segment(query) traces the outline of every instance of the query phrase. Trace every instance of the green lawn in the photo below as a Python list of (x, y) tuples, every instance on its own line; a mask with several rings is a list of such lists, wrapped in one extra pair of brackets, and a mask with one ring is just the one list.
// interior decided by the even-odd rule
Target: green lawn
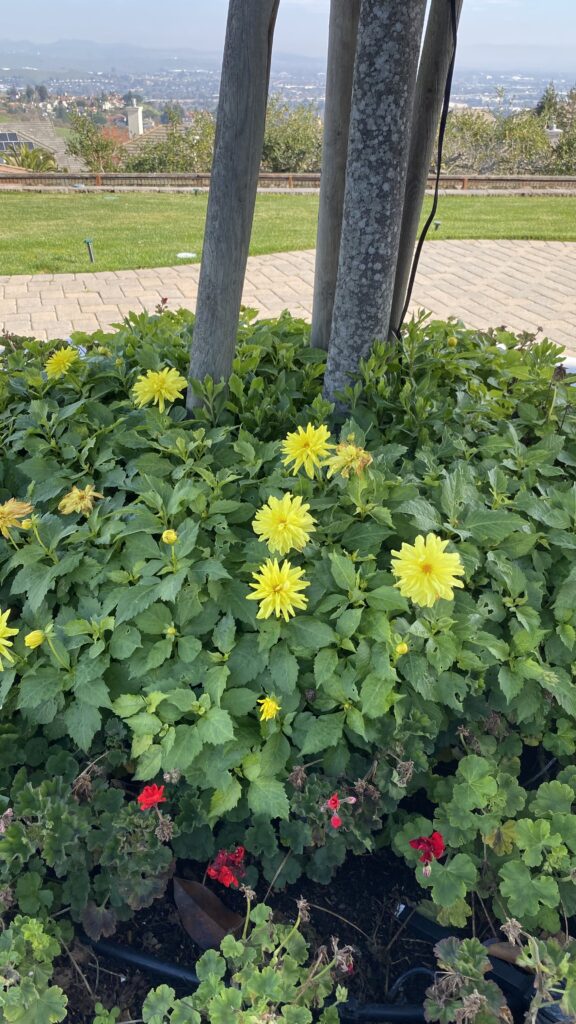
[[(136, 268), (178, 264), (177, 254), (182, 251), (200, 254), (207, 199), (206, 194), (102, 194), (78, 193), (50, 195), (0, 192), (0, 275)], [(576, 198), (558, 197), (456, 197), (442, 197), (437, 217), (441, 222), (440, 228), (431, 232), (431, 239), (531, 239), (576, 241)], [(318, 199), (317, 195), (258, 195), (251, 255), (310, 248), (314, 247)], [(85, 238), (93, 239), (96, 264), (89, 265)]]

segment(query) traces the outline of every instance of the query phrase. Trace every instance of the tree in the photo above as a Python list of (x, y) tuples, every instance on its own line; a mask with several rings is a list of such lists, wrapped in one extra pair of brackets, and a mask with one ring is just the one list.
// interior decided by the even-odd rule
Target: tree
[(132, 105), (140, 105), (143, 103), (143, 99), (142, 95), (136, 92), (130, 90), (122, 96), (122, 100), (127, 106)]
[(540, 99), (536, 105), (534, 112), (545, 121), (546, 125), (550, 125), (556, 123), (560, 104), (560, 97), (556, 89), (553, 80), (549, 83)]
[(265, 169), (272, 172), (295, 172), (316, 171), (320, 170), (323, 131), (322, 122), (316, 107), (313, 103), (301, 103), (297, 105), (291, 105), (275, 94), (268, 103), (262, 158), (262, 163)]
[(317, 238), (311, 337), (311, 345), (328, 349), (337, 277), (343, 212), (353, 77), (360, 6), (360, 0), (331, 0), (330, 16), (324, 130)]
[(7, 154), (4, 158), (4, 162), (8, 165), (27, 169), (33, 172), (47, 172), (56, 171), (58, 168), (57, 162), (53, 154), (44, 148), (39, 147), (32, 149), (26, 147), (16, 146), (11, 146)]
[(390, 320), (393, 333), (399, 330), (406, 302), (414, 251), (425, 192), (442, 111), (446, 84), (455, 56), (455, 35), (464, 0), (456, 0), (454, 7), (445, 0), (432, 0), (418, 72), (406, 183), (394, 291)]
[[(205, 231), (189, 376), (202, 380), (209, 374), (215, 379), (228, 378), (233, 362), (242, 292), (245, 274), (263, 144), (273, 37), (279, 0), (230, 0), (228, 15), (217, 118), (215, 146)], [(189, 409), (200, 401), (190, 387), (186, 401)]]
[(353, 87), (343, 219), (338, 272), (324, 389), (326, 397), (331, 400), (348, 385), (362, 358), (366, 357), (376, 338), (386, 339), (388, 335), (403, 205), (417, 68), (426, 4), (426, 0), (415, 0), (399, 5), (392, 0), (362, 0), (360, 15)]
[(123, 169), (129, 172), (140, 173), (181, 173), (206, 172), (210, 170), (213, 155), (215, 131), (215, 119), (210, 113), (203, 111), (195, 112), (192, 126), (184, 132), (177, 124), (171, 124), (166, 138), (155, 143), (144, 141), (140, 142), (137, 151), (126, 157), (123, 164)]
[(25, 91), (25, 98), (28, 103), (32, 102), (35, 96), (35, 89), (32, 85), (28, 84)]
[(42, 84), (37, 86), (35, 90), (37, 98), (39, 102), (43, 103), (47, 101), (49, 97), (49, 91), (45, 85)]
[(170, 102), (165, 104), (160, 119), (162, 124), (179, 124), (183, 122), (185, 117), (185, 108), (178, 102)]
[(71, 111), (70, 120), (72, 131), (67, 143), (67, 152), (84, 160), (89, 170), (98, 173), (117, 170), (120, 159), (120, 150), (118, 144), (115, 140), (106, 137), (90, 117)]

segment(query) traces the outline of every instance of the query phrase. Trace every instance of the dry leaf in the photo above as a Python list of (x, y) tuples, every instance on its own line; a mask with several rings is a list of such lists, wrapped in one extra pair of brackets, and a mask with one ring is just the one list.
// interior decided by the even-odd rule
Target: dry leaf
[(239, 934), (244, 924), (244, 918), (232, 911), (212, 892), (205, 886), (197, 882), (174, 877), (174, 892), (175, 902), (184, 928), (197, 945), (202, 949), (217, 948), (226, 934)]

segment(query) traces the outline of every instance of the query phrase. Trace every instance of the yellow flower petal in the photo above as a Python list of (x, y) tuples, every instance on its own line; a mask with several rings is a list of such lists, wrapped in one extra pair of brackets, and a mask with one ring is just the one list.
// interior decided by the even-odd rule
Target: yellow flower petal
[(2, 613), (0, 610), (0, 670), (3, 670), (2, 658), (5, 658), (8, 663), (14, 663), (14, 658), (12, 654), (9, 650), (13, 645), (12, 641), (7, 638), (18, 634), (19, 630), (8, 627), (7, 622), (8, 618), (11, 613), (10, 608)]
[(61, 500), (58, 506), (58, 510), (63, 514), (67, 515), (75, 512), (89, 515), (93, 508), (95, 499), (102, 499), (104, 495), (95, 491), (93, 485), (89, 484), (85, 488), (81, 489), (74, 485), (71, 490)]
[(37, 649), (45, 641), (46, 635), (43, 630), (33, 630), (25, 636), (24, 641), (25, 646), (30, 649)]
[(266, 503), (256, 514), (253, 524), (253, 530), (261, 539), (267, 543), (271, 552), (277, 552), (281, 555), (286, 554), (291, 548), (301, 551), (309, 541), (311, 532), (315, 530), (315, 521), (308, 511), (310, 506), (304, 503), (300, 496), (294, 497), (288, 493), (280, 499), (271, 496)]
[(172, 529), (167, 529), (162, 533), (161, 540), (166, 544), (171, 546), (176, 544), (178, 539), (178, 535), (176, 531)]
[(133, 388), (133, 395), (135, 403), (139, 408), (150, 403), (158, 405), (160, 412), (164, 412), (166, 402), (174, 402), (177, 398), (181, 398), (183, 390), (187, 387), (187, 380), (173, 368), (165, 368), (159, 371), (149, 371), (145, 374), (139, 376)]
[(260, 619), (268, 619), (273, 613), (278, 618), (282, 616), (286, 622), (298, 610), (304, 609), (307, 604), (307, 598), (300, 592), (310, 585), (308, 581), (302, 579), (303, 570), (299, 568), (293, 568), (289, 561), (284, 561), (280, 567), (277, 560), (268, 559), (265, 563), (259, 567), (259, 571), (252, 574), (256, 582), (249, 584), (256, 592), (246, 596), (248, 600), (260, 600), (260, 607), (256, 617)]
[(364, 449), (354, 444), (353, 434), (348, 440), (337, 445), (334, 454), (325, 460), (323, 465), (328, 468), (328, 479), (338, 472), (344, 478), (348, 479), (353, 471), (357, 475), (361, 475), (365, 468), (373, 462), (372, 456)]
[(281, 710), (281, 707), (274, 697), (266, 697), (260, 698), (257, 702), (260, 706), (260, 721), (267, 721), (275, 719)]
[(331, 436), (328, 430), (323, 424), (316, 428), (312, 424), (308, 424), (304, 430), (300, 425), (296, 432), (290, 433), (282, 443), (282, 450), (284, 455), (283, 464), (288, 467), (292, 463), (291, 472), (296, 476), (302, 466), (310, 478), (314, 477), (315, 469), (320, 467), (323, 459), (327, 456), (333, 446), (327, 442)]
[(392, 572), (398, 581), (395, 585), (403, 596), (410, 598), (416, 604), (427, 607), (432, 607), (438, 599), (454, 600), (453, 588), (461, 588), (465, 585), (456, 577), (464, 575), (464, 569), (458, 554), (444, 551), (449, 541), (443, 540), (430, 532), (426, 537), (417, 536), (413, 545), (403, 543), (400, 551), (392, 551)]
[(6, 538), (10, 538), (10, 528), (22, 528), (26, 529), (26, 521), (25, 517), (29, 516), (33, 511), (33, 507), (30, 503), (19, 501), (16, 499), (12, 498), (0, 505), (0, 533)]
[(57, 351), (51, 356), (48, 359), (45, 367), (48, 379), (56, 379), (66, 374), (78, 358), (78, 353), (75, 349), (69, 348), (64, 348)]

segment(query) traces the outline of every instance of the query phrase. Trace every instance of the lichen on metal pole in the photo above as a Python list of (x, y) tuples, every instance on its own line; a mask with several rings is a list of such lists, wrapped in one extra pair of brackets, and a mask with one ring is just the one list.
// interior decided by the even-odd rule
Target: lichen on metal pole
[[(230, 0), (229, 6), (217, 118), (216, 134), (190, 363), (190, 377), (202, 380), (207, 374), (215, 380), (227, 379), (231, 371), (237, 336), (239, 314), (251, 233), (263, 144), (273, 37), (279, 0)], [(186, 405), (190, 411), (199, 401), (189, 386)]]
[(347, 385), (376, 338), (387, 338), (391, 308), (404, 196), (418, 58), (427, 0), (362, 0), (358, 33), (352, 100), (342, 232), (337, 283), (325, 381), (325, 396), (332, 400)]
[(337, 276), (342, 223), (353, 75), (360, 5), (360, 0), (331, 0), (326, 85), (326, 94), (318, 223), (311, 336), (311, 344), (316, 347), (328, 349)]

